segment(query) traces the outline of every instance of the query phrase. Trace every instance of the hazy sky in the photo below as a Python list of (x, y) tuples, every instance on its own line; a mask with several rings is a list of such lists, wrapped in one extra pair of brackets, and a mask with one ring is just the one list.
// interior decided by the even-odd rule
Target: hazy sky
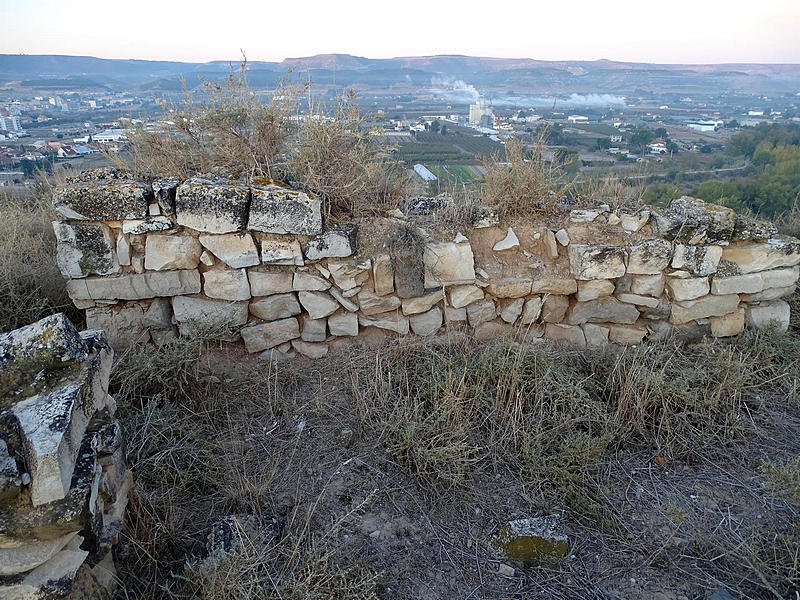
[(566, 1), (416, 0), (310, 0), (212, 1), (138, 0), (134, 2), (77, 0), (0, 0), (0, 53), (67, 54), (117, 58), (135, 58), (198, 61), (239, 58), (242, 48), (250, 60), (272, 60), (323, 53), (346, 53), (371, 57), (452, 54), (549, 59), (607, 59), (648, 62), (800, 62), (800, 0), (578, 0)]

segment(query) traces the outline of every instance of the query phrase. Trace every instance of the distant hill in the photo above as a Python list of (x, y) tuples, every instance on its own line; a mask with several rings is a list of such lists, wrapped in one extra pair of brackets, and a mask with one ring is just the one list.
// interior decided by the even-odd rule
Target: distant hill
[[(622, 94), (643, 91), (686, 93), (742, 92), (763, 93), (800, 92), (800, 64), (660, 64), (607, 61), (545, 61), (527, 58), (515, 59), (445, 55), (374, 59), (343, 54), (323, 54), (309, 57), (288, 58), (279, 63), (251, 61), (249, 65), (253, 86), (271, 87), (292, 68), (297, 79), (304, 80), (309, 77), (316, 83), (370, 87), (397, 84), (423, 86), (442, 81), (460, 80), (487, 90), (559, 93), (604, 92)], [(88, 86), (172, 90), (180, 89), (183, 78), (191, 88), (202, 80), (220, 78), (238, 66), (236, 62), (218, 61), (203, 63), (110, 59), (81, 56), (47, 55), (6, 55), (0, 55), (0, 83), (17, 82), (34, 87), (52, 87), (65, 82), (71, 87)]]

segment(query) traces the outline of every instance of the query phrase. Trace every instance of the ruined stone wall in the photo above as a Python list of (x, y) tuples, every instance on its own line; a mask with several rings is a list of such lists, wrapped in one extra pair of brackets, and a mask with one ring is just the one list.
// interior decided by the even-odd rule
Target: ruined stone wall
[(132, 478), (126, 467), (120, 425), (114, 420), (115, 402), (107, 392), (114, 353), (101, 330), (77, 331), (62, 313), (0, 336), (0, 598), (11, 600), (50, 598), (109, 598), (115, 575), (112, 549), (120, 529)]
[(579, 345), (636, 344), (648, 337), (710, 335), (720, 337), (738, 334), (744, 327), (789, 326), (789, 306), (782, 298), (792, 292), (799, 275), (800, 241), (775, 235), (774, 227), (738, 216), (732, 210), (690, 198), (675, 200), (668, 210), (613, 211), (607, 206), (589, 210), (566, 210), (544, 222), (533, 219), (500, 225), (487, 208), (456, 235), (441, 224), (441, 202), (415, 202), (407, 210), (336, 226), (323, 223), (321, 201), (305, 193), (261, 179), (239, 181), (210, 176), (142, 183), (109, 171), (87, 172), (58, 193), (54, 205), (64, 220), (54, 223), (58, 244), (58, 261), (75, 304), (86, 311), (88, 327), (103, 329), (118, 348), (149, 340), (161, 344), (198, 324), (229, 323), (237, 329), (247, 351), (268, 356), (301, 355), (318, 358), (343, 340), (378, 332), (429, 337), (452, 327), (464, 327), (485, 339), (505, 334), (550, 338)]

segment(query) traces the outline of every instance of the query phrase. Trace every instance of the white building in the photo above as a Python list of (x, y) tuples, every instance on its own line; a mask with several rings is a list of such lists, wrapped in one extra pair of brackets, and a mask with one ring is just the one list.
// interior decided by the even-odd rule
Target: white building
[(481, 120), (484, 115), (491, 116), (493, 115), (493, 111), (485, 99), (479, 99), (477, 103), (470, 105), (469, 112), (469, 122), (476, 125), (480, 124)]
[(125, 134), (122, 129), (107, 129), (102, 132), (92, 135), (92, 140), (96, 143), (113, 143), (126, 140)]
[(568, 121), (572, 123), (585, 123), (589, 121), (588, 117), (581, 115), (569, 115), (567, 118)]
[(614, 135), (610, 135), (610, 141), (612, 144), (617, 143), (621, 143), (623, 138), (623, 136), (618, 134), (612, 134)]
[(0, 130), (5, 130), (11, 132), (19, 132), (23, 131), (20, 121), (19, 116), (10, 116), (4, 117), (0, 116)]
[(424, 165), (420, 164), (415, 164), (414, 167), (415, 172), (426, 182), (432, 181), (436, 181), (437, 177), (428, 169)]
[(717, 123), (714, 121), (697, 121), (695, 122), (686, 123), (688, 128), (698, 132), (711, 132), (715, 131), (717, 127)]

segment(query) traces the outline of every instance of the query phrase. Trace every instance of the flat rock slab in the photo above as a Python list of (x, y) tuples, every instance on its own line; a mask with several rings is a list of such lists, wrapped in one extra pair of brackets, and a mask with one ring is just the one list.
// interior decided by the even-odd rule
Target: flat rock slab
[(153, 197), (153, 191), (150, 185), (125, 179), (111, 179), (96, 181), (83, 181), (67, 185), (56, 193), (54, 204), (56, 211), (66, 219), (79, 220), (109, 221), (131, 219), (144, 219), (148, 214), (148, 206)]
[(103, 224), (87, 223), (65, 223), (55, 221), (53, 227), (57, 241), (57, 263), (61, 272), (65, 278), (81, 278), (90, 275), (111, 275), (120, 272), (120, 266), (116, 253), (116, 239), (109, 227)]
[(230, 302), (200, 298), (179, 296), (172, 299), (172, 306), (176, 321), (182, 325), (194, 325), (208, 328), (212, 327), (227, 326), (234, 327), (244, 325), (248, 319), (248, 302)]
[(338, 258), (347, 257), (355, 253), (357, 249), (357, 243), (358, 229), (357, 225), (348, 225), (343, 227), (329, 229), (320, 235), (310, 240), (305, 249), (306, 258), (310, 260), (320, 260), (325, 258), (338, 257)]
[(733, 244), (723, 249), (722, 260), (733, 264), (740, 273), (749, 273), (782, 267), (794, 266), (800, 263), (800, 240), (787, 236), (770, 239), (767, 243), (743, 244)]
[(229, 233), (243, 230), (247, 225), (250, 188), (245, 184), (224, 178), (216, 178), (197, 176), (189, 179), (179, 186), (176, 193), (175, 206), (178, 224), (203, 232), (214, 233)]
[(68, 281), (66, 288), (73, 301), (80, 300), (135, 300), (195, 294), (200, 292), (201, 288), (200, 273), (195, 270), (178, 270), (176, 271), (162, 271), (123, 275), (115, 277), (97, 278), (88, 278)]
[(297, 318), (292, 317), (267, 323), (264, 323), (243, 328), (241, 333), (247, 352), (251, 353), (258, 352), (272, 348), (300, 337), (300, 330)]
[(472, 283), (475, 279), (474, 258), (471, 246), (468, 241), (458, 242), (429, 243), (424, 246), (423, 259), (425, 269), (424, 282), (425, 288), (431, 288), (446, 284), (463, 284)]
[(253, 230), (271, 233), (312, 235), (319, 234), (322, 230), (321, 202), (319, 198), (313, 197), (304, 192), (274, 183), (267, 179), (257, 177), (252, 180), (251, 187), (252, 197), (251, 201), (248, 227)]
[(215, 256), (232, 268), (243, 268), (260, 264), (259, 253), (250, 233), (237, 234), (231, 233), (218, 235), (199, 235), (199, 242)]
[(699, 199), (686, 196), (672, 201), (669, 208), (661, 214), (654, 213), (652, 219), (653, 231), (664, 238), (692, 245), (707, 244), (716, 244), (722, 242), (727, 242), (733, 237), (736, 217), (735, 211), (726, 207), (707, 203)]
[(571, 274), (578, 280), (609, 279), (620, 277), (625, 274), (625, 249), (619, 246), (593, 245), (582, 245), (574, 244), (569, 247), (569, 258)]

